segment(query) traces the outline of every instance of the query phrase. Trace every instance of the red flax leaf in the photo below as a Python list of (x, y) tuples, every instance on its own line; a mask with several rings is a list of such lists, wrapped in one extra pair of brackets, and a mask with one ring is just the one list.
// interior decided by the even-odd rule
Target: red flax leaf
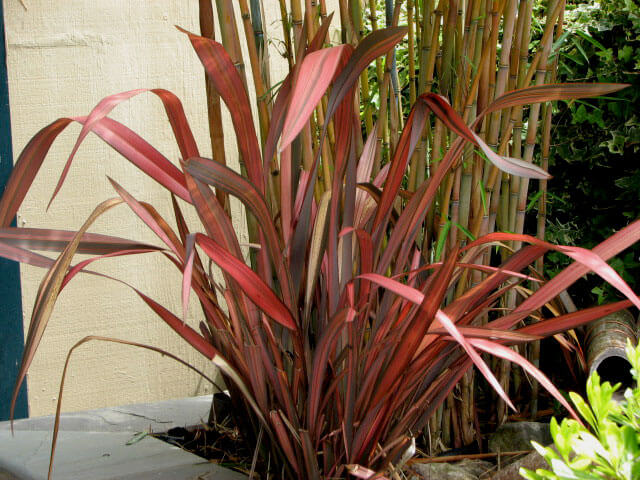
[[(564, 290), (579, 278), (588, 272), (588, 268), (576, 262), (568, 266), (528, 298), (511, 314), (491, 322), (491, 327), (502, 328), (508, 328), (527, 316), (529, 312), (543, 305), (552, 298), (556, 296), (558, 292)], [(640, 219), (612, 235), (591, 250), (606, 261), (640, 239)]]
[(184, 259), (184, 248), (175, 234), (166, 223), (152, 207), (142, 204), (131, 195), (116, 182), (108, 176), (109, 180), (116, 191), (133, 211), (180, 259)]
[(266, 192), (262, 173), (262, 161), (248, 96), (242, 80), (233, 62), (221, 44), (210, 39), (193, 34), (181, 28), (176, 28), (187, 35), (214, 87), (229, 109), (236, 136), (239, 151), (247, 169), (248, 177), (261, 193)]
[[(167, 309), (134, 287), (123, 281), (113, 277), (109, 277), (105, 275), (105, 277), (118, 282), (130, 288), (169, 326), (194, 348), (211, 361), (231, 379), (241, 391), (243, 396), (249, 403), (255, 412), (257, 416), (263, 423), (268, 428), (266, 421), (253, 396), (236, 370), (218, 351), (218, 350), (192, 328)], [(16, 391), (19, 387), (17, 384)]]
[[(463, 347), (465, 351), (489, 383), (511, 408), (516, 410), (492, 372), (482, 359), (469, 343), (459, 331), (449, 316), (445, 314), (442, 310), (438, 310), (436, 314), (436, 321), (433, 322), (431, 328), (436, 329), (442, 327)], [(378, 274), (365, 274), (358, 277), (365, 278), (385, 288), (420, 306), (424, 300), (424, 296), (420, 291), (391, 279)]]
[(280, 149), (281, 151), (291, 143), (303, 128), (310, 116), (332, 81), (341, 63), (341, 58), (349, 52), (350, 46), (346, 45), (342, 45), (334, 47), (322, 49), (306, 55), (301, 65), (291, 96), (291, 100), (283, 128)]
[(45, 157), (53, 142), (72, 120), (68, 118), (60, 118), (42, 129), (35, 135), (31, 139), (27, 145), (20, 154), (7, 181), (3, 194), (0, 200), (0, 226), (8, 228), (13, 219), (40, 168)]
[(285, 267), (282, 253), (283, 249), (280, 238), (277, 233), (267, 205), (263, 197), (253, 184), (226, 166), (208, 159), (195, 157), (188, 160), (185, 165), (185, 170), (195, 178), (203, 182), (221, 189), (239, 198), (256, 218), (264, 234), (267, 248), (273, 262), (276, 267), (276, 271), (285, 302), (289, 305), (293, 305), (293, 299), (291, 283), (289, 272)]
[[(6, 227), (8, 228), (0, 228), (0, 241), (6, 244), (34, 250), (49, 251), (62, 251), (73, 238), (76, 232), (50, 229)], [(133, 250), (138, 249), (145, 250), (158, 248), (152, 245), (108, 235), (85, 233), (81, 239), (76, 252), (86, 254), (104, 254), (126, 249)]]
[[(407, 31), (406, 27), (395, 27), (375, 31), (360, 42), (335, 82), (329, 98), (323, 131), (320, 136), (320, 145), (324, 142), (329, 123), (348, 93), (353, 87), (362, 72), (377, 57), (385, 53), (401, 40)], [(311, 210), (314, 188), (317, 177), (317, 168), (319, 156), (321, 149), (319, 149), (314, 160), (309, 181), (304, 192), (300, 220), (295, 228), (292, 242), (294, 251), (302, 251), (302, 245), (306, 244), (309, 229), (307, 225)], [(346, 153), (347, 145), (343, 148), (336, 148), (337, 152)], [(347, 135), (340, 135), (341, 139), (350, 139), (351, 129)], [(339, 195), (334, 192), (335, 198)], [(333, 236), (329, 235), (330, 242)], [(348, 104), (347, 109), (352, 107)]]
[(312, 299), (316, 286), (322, 262), (326, 249), (326, 240), (328, 229), (328, 211), (331, 195), (331, 191), (327, 191), (323, 193), (318, 209), (315, 220), (309, 248), (309, 254), (307, 262), (307, 274), (304, 298), (304, 312), (303, 316), (304, 320), (303, 325), (308, 324), (311, 320), (309, 316), (313, 304)]
[(72, 150), (64, 167), (48, 206), (49, 207), (55, 198), (61, 187), (67, 175), (73, 159), (79, 147), (83, 141), (90, 132), (95, 124), (105, 117), (120, 103), (128, 99), (145, 91), (144, 89), (137, 89), (108, 96), (101, 100), (86, 118), (80, 133)]
[[(504, 170), (529, 178), (549, 178), (548, 173), (532, 164), (523, 164), (518, 160), (500, 156), (492, 151), (490, 147), (467, 126), (464, 121), (442, 96), (430, 92), (420, 96), (413, 107), (393, 158), (383, 193), (374, 221), (375, 232), (373, 245), (378, 249), (388, 220), (410, 157), (415, 149), (417, 137), (416, 132), (421, 132), (430, 110), (449, 128), (461, 136), (452, 145), (432, 177), (418, 189), (402, 214), (378, 265), (377, 272), (383, 272), (391, 262), (391, 258), (400, 259), (396, 263), (397, 268), (401, 268), (404, 264), (417, 229), (424, 217), (424, 213), (431, 203), (438, 187), (444, 176), (457, 157), (462, 152), (463, 140), (469, 141), (481, 148), (489, 160)], [(403, 247), (398, 255), (397, 250), (401, 243)]]
[[(542, 283), (540, 279), (518, 272), (504, 269), (500, 267), (496, 267), (478, 264), (464, 263), (457, 262), (457, 266), (461, 268), (466, 268), (481, 271), (485, 273), (502, 273), (511, 277), (515, 277), (537, 283)], [(410, 278), (421, 272), (425, 271), (432, 270), (442, 265), (442, 262), (435, 262), (427, 265), (394, 275), (391, 277), (395, 279), (408, 275)]]
[[(341, 237), (346, 234), (351, 232), (355, 232), (357, 237), (360, 253), (360, 273), (371, 273), (373, 269), (373, 249), (371, 236), (363, 229), (351, 227), (347, 227), (342, 230), (339, 235)], [(368, 281), (364, 281), (361, 285), (359, 295), (358, 295), (361, 300), (361, 304), (356, 308), (361, 308), (365, 306), (366, 302), (368, 301), (368, 297), (370, 286)]]
[(195, 234), (189, 234), (186, 239), (185, 246), (185, 264), (183, 272), (182, 293), (182, 304), (183, 308), (182, 312), (183, 316), (183, 322), (186, 322), (191, 285), (195, 255)]
[(471, 248), (478, 245), (494, 241), (520, 241), (539, 246), (563, 253), (594, 272), (618, 290), (630, 300), (633, 302), (636, 307), (640, 308), (640, 299), (614, 269), (610, 266), (597, 254), (590, 250), (578, 247), (564, 246), (554, 245), (536, 238), (528, 235), (504, 233), (497, 232), (485, 236), (469, 244), (466, 248)]
[(497, 343), (482, 339), (476, 338), (470, 338), (469, 343), (481, 350), (519, 365), (532, 376), (558, 400), (569, 412), (576, 420), (580, 421), (580, 418), (573, 409), (569, 403), (546, 376), (532, 364), (519, 354), (513, 350)]
[(196, 236), (196, 242), (201, 246), (203, 250), (219, 267), (230, 275), (240, 286), (246, 295), (266, 314), (285, 327), (291, 330), (296, 330), (297, 326), (291, 313), (276, 295), (264, 282), (258, 275), (245, 264), (236, 258), (210, 238), (198, 233)]
[(238, 387), (255, 412), (259, 419), (267, 426), (266, 421), (254, 398), (237, 372), (227, 361), (207, 340), (167, 309), (155, 301), (138, 290), (119, 280), (118, 281), (132, 288), (140, 297), (157, 315), (194, 348), (209, 359), (229, 377)]
[(585, 309), (556, 317), (533, 324), (529, 325), (517, 330), (518, 333), (538, 335), (546, 337), (575, 328), (597, 319), (631, 306), (632, 302), (628, 300), (624, 300), (618, 302)]
[[(171, 192), (187, 202), (192, 203), (187, 190), (183, 173), (165, 157), (141, 137), (124, 125), (110, 118), (106, 117), (92, 126), (92, 131), (128, 160)], [(74, 120), (83, 123), (85, 117), (75, 117)]]
[[(503, 330), (480, 327), (463, 327), (457, 326), (459, 331), (468, 338), (482, 338), (492, 340), (500, 340), (514, 343), (530, 342), (543, 339), (541, 335), (526, 334), (520, 330), (516, 332), (508, 330)], [(434, 329), (429, 332), (431, 334), (444, 335), (448, 335), (448, 332), (442, 328)]]
[(273, 410), (270, 413), (271, 424), (278, 439), (279, 444), (292, 467), (295, 471), (297, 475), (300, 475), (300, 468), (298, 464), (298, 459), (295, 454), (291, 441), (286, 428), (281, 419), (280, 415), (277, 411)]
[(378, 30), (377, 30), (367, 36), (360, 42), (351, 56), (347, 64), (335, 81), (328, 103), (326, 118), (326, 123), (331, 118), (339, 104), (349, 91), (364, 69), (374, 60), (381, 55), (385, 54), (399, 42), (404, 37), (408, 30), (407, 27), (392, 27)]
[(456, 264), (458, 253), (456, 250), (448, 257), (446, 262), (431, 276), (428, 285), (428, 295), (422, 295), (423, 299), (420, 303), (419, 313), (413, 316), (390, 362), (382, 379), (379, 384), (378, 391), (373, 400), (374, 405), (388, 394), (392, 386), (402, 375), (415, 353), (432, 322), (444, 299)]
[(329, 324), (323, 331), (315, 349), (311, 374), (308, 409), (309, 425), (312, 435), (317, 435), (321, 430), (321, 425), (317, 424), (319, 409), (321, 402), (321, 394), (326, 391), (324, 388), (325, 375), (328, 364), (329, 356), (336, 338), (338, 334), (342, 329), (345, 324), (348, 312), (348, 309), (343, 309), (334, 315)]
[(237, 257), (242, 259), (242, 255), (236, 233), (233, 227), (231, 220), (216, 197), (211, 190), (209, 186), (195, 179), (187, 172), (185, 175), (186, 182), (195, 208), (199, 216), (207, 234), (212, 238), (218, 239), (223, 246)]
[(630, 86), (630, 84), (602, 83), (564, 83), (560, 84), (542, 84), (511, 91), (504, 94), (491, 103), (479, 116), (480, 117), (500, 109), (528, 104), (560, 100), (566, 100), (591, 97), (610, 94)]
[(81, 271), (93, 274), (107, 278), (111, 277), (95, 272), (84, 270), (89, 264), (102, 259), (146, 253), (151, 253), (161, 251), (158, 247), (153, 249), (143, 250), (126, 250), (116, 251), (87, 259), (73, 266), (65, 276), (60, 289), (62, 291), (71, 280)]
[[(286, 108), (288, 104), (292, 86), (292, 82), (295, 75), (296, 69), (300, 68), (300, 64), (298, 63), (294, 66), (294, 70), (287, 75), (280, 88), (272, 110), (271, 121), (269, 130), (263, 151), (264, 173), (266, 186), (267, 176), (270, 171), (270, 164), (276, 152), (276, 143), (281, 134), (286, 114)], [(303, 57), (321, 48), (327, 35), (330, 24), (334, 14), (332, 12), (325, 20), (317, 31), (308, 48)]]
[(481, 148), (489, 160), (499, 168), (513, 174), (529, 178), (549, 179), (549, 174), (540, 168), (527, 162), (500, 156), (496, 153), (477, 135), (466, 124), (462, 118), (451, 106), (443, 96), (432, 93), (424, 93), (418, 98), (411, 112), (392, 161), (392, 165), (376, 217), (374, 224), (376, 228), (387, 216), (392, 204), (396, 197), (409, 159), (415, 150), (416, 142), (416, 133), (422, 131), (427, 115), (430, 111), (450, 129), (468, 141)]
[[(111, 95), (101, 100), (86, 118), (80, 133), (64, 167), (48, 206), (50, 206), (64, 183), (74, 157), (79, 147), (89, 133), (95, 130), (104, 118), (120, 103), (142, 93), (152, 92), (162, 100), (177, 142), (183, 157), (198, 155), (197, 147), (188, 123), (180, 100), (172, 93), (163, 89), (138, 89)], [(184, 183), (183, 179), (177, 178)]]
[[(191, 202), (184, 180), (184, 175), (167, 159), (143, 139), (125, 126), (114, 120), (106, 117), (93, 124), (92, 131), (124, 157), (170, 191), (187, 202)], [(40, 168), (53, 142), (72, 120), (84, 124), (86, 117), (76, 117), (74, 118), (61, 118), (39, 131), (30, 141), (19, 156), (8, 180), (0, 202), (0, 226), (8, 227), (15, 215)]]
[[(236, 234), (231, 221), (216, 197), (212, 192), (209, 186), (194, 178), (187, 172), (185, 176), (188, 188), (195, 208), (208, 236), (217, 240), (223, 247), (237, 258), (242, 259), (242, 255)], [(239, 300), (239, 306), (249, 323), (257, 324), (258, 316), (255, 309), (249, 308), (248, 301), (231, 278), (224, 274), (227, 287), (234, 292), (233, 297)]]
[(0, 256), (14, 261), (31, 265), (43, 268), (49, 268), (53, 265), (54, 260), (48, 257), (38, 254), (22, 248), (13, 246), (0, 241)]

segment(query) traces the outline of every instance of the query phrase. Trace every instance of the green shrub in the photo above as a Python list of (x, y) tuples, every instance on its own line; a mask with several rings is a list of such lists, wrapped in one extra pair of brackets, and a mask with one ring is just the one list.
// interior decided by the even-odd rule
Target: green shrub
[(628, 342), (627, 349), (627, 356), (632, 366), (631, 372), (636, 383), (635, 388), (628, 388), (624, 394), (624, 399), (619, 403), (612, 397), (621, 384), (612, 385), (608, 382), (601, 383), (599, 375), (594, 372), (589, 379), (586, 387), (588, 403), (576, 393), (570, 393), (571, 399), (590, 429), (573, 419), (564, 419), (560, 425), (554, 418), (551, 423), (551, 433), (554, 440), (555, 450), (532, 442), (537, 451), (542, 455), (552, 468), (553, 472), (541, 469), (535, 472), (522, 468), (519, 473), (528, 480), (549, 479), (622, 479), (627, 480), (640, 478), (640, 347), (635, 348)]

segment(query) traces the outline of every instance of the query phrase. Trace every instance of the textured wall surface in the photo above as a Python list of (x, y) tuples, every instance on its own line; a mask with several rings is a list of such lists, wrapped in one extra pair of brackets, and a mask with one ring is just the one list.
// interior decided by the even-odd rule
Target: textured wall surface
[[(166, 88), (181, 98), (202, 155), (210, 156), (206, 116), (203, 71), (185, 36), (174, 29), (174, 24), (198, 33), (198, 1), (174, 0), (146, 2), (135, 0), (23, 0), (3, 0), (7, 43), (11, 122), (15, 158), (37, 131), (60, 116), (86, 115), (103, 96), (138, 88)], [(105, 279), (85, 275), (77, 277), (61, 295), (28, 376), (30, 416), (49, 414), (55, 410), (61, 372), (68, 349), (84, 336), (91, 334), (123, 338), (164, 348), (212, 374), (212, 366), (165, 326), (129, 288)], [(170, 199), (164, 190), (91, 134), (81, 146), (62, 190), (47, 212), (47, 205), (64, 164), (81, 128), (72, 124), (54, 144), (18, 215), (18, 226), (78, 229), (97, 204), (116, 195), (106, 176), (112, 177), (139, 200), (152, 203), (168, 220), (172, 218)], [(157, 354), (121, 345), (92, 342), (79, 348), (73, 358), (65, 391), (63, 410), (68, 411), (210, 393), (211, 386), (183, 367)], [(97, 262), (94, 269), (127, 281), (179, 315), (181, 275), (158, 254), (149, 254)], [(160, 101), (148, 92), (116, 107), (111, 116), (136, 131), (173, 162), (178, 162), (179, 154)], [(126, 206), (118, 206), (99, 219), (90, 231), (160, 243)], [(21, 266), (25, 332), (28, 326), (37, 289), (45, 271), (33, 267)], [(265, 31), (270, 38), (277, 38), (282, 31), (276, 0), (267, 0)], [(273, 84), (284, 76), (286, 64), (276, 51), (277, 41), (271, 45), (271, 72)], [(232, 211), (237, 231), (246, 232), (239, 205), (234, 203)], [(227, 152), (236, 152), (228, 116), (225, 111)], [(199, 319), (197, 305), (191, 304), (189, 323), (196, 326)], [(194, 228), (198, 218), (193, 213), (189, 221)], [(237, 162), (230, 153), (228, 159), (237, 169)]]
[[(198, 32), (197, 2), (176, 0), (155, 2), (117, 0), (103, 1), (68, 1), (26, 0), (26, 11), (18, 0), (4, 0), (14, 153), (16, 157), (34, 133), (60, 116), (86, 115), (103, 96), (132, 89), (161, 87), (171, 90), (181, 98), (203, 155), (209, 155), (203, 71), (185, 36), (176, 30), (174, 24)], [(89, 334), (123, 338), (164, 348), (212, 374), (207, 362), (163, 324), (132, 291), (111, 281), (84, 275), (73, 281), (61, 295), (28, 377), (30, 416), (52, 413), (55, 408), (59, 381), (67, 351), (76, 341)], [(164, 190), (91, 134), (82, 145), (63, 188), (47, 213), (46, 207), (58, 177), (80, 129), (73, 124), (55, 143), (18, 215), (19, 226), (78, 229), (97, 203), (116, 195), (106, 177), (111, 176), (138, 199), (150, 202), (167, 218), (172, 218), (171, 202)], [(62, 409), (66, 411), (208, 393), (212, 388), (185, 368), (157, 354), (130, 347), (93, 342), (80, 348), (72, 361)], [(175, 312), (180, 312), (180, 275), (159, 255), (153, 254), (104, 261), (95, 268), (129, 282)], [(112, 116), (140, 134), (175, 163), (180, 158), (160, 101), (150, 94), (144, 94), (116, 108)], [(126, 206), (120, 206), (100, 218), (91, 231), (160, 243)], [(26, 331), (43, 270), (22, 265), (22, 290)], [(192, 308), (191, 315), (197, 317), (197, 308)], [(231, 137), (228, 147), (236, 149)]]

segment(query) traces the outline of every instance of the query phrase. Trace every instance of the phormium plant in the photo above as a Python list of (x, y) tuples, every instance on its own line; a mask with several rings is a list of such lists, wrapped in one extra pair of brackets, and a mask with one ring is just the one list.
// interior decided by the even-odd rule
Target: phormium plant
[[(323, 48), (328, 20), (308, 45), (300, 48), (295, 66), (282, 85), (271, 111), (270, 124), (262, 149), (255, 130), (248, 97), (236, 67), (224, 48), (213, 40), (185, 32), (201, 60), (212, 85), (230, 110), (244, 172), (237, 173), (215, 159), (202, 159), (179, 100), (167, 90), (150, 89), (163, 103), (182, 157), (178, 167), (125, 126), (107, 116), (117, 104), (147, 90), (137, 90), (105, 98), (87, 117), (61, 118), (38, 132), (19, 156), (0, 203), (0, 255), (48, 269), (36, 299), (16, 389), (23, 382), (60, 291), (79, 272), (91, 273), (92, 262), (108, 257), (159, 252), (182, 272), (183, 315), (174, 314), (140, 291), (133, 289), (169, 326), (221, 369), (238, 415), (243, 438), (253, 446), (263, 437), (263, 453), (291, 478), (344, 478), (349, 472), (364, 479), (383, 471), (404, 453), (411, 434), (420, 430), (468, 369), (474, 364), (507, 404), (509, 400), (479, 351), (519, 363), (573, 414), (569, 404), (539, 370), (508, 347), (567, 330), (632, 304), (640, 307), (640, 300), (605, 261), (640, 238), (640, 221), (630, 225), (592, 250), (552, 245), (525, 235), (492, 233), (446, 252), (442, 261), (431, 262), (416, 239), (446, 173), (458, 163), (466, 143), (475, 145), (491, 163), (510, 175), (544, 179), (548, 173), (528, 162), (498, 155), (475, 133), (488, 113), (531, 103), (606, 94), (622, 88), (613, 84), (539, 85), (508, 92), (494, 100), (468, 126), (443, 97), (428, 92), (417, 97), (390, 162), (372, 179), (372, 168), (376, 155), (375, 129), (365, 141), (362, 155), (356, 155), (356, 138), (362, 135), (354, 97), (361, 72), (379, 55), (387, 53), (407, 32), (399, 27), (376, 31), (357, 44)], [(9, 227), (54, 139), (73, 121), (83, 126), (55, 192), (60, 189), (77, 148), (88, 133), (93, 132), (167, 189), (173, 200), (176, 229), (150, 205), (132, 196), (111, 178), (117, 196), (100, 204), (77, 232)], [(627, 300), (521, 326), (521, 321), (591, 269), (620, 290)], [(427, 180), (410, 193), (401, 189), (405, 171), (431, 112), (456, 136)], [(549, 250), (560, 251), (576, 261), (509, 312), (496, 311), (484, 326), (477, 321), (522, 280), (538, 281), (526, 268)], [(97, 217), (123, 202), (160, 238), (161, 246), (86, 232)], [(228, 194), (241, 199), (252, 222), (257, 251), (249, 267), (241, 254), (239, 242), (225, 208)], [(309, 148), (310, 120), (319, 102), (327, 101), (319, 145), (307, 166), (302, 163), (301, 149)], [(481, 264), (485, 250), (508, 240), (527, 244), (498, 267)], [(203, 315), (198, 331), (184, 321), (191, 292), (198, 297)], [(178, 198), (197, 211), (203, 231), (191, 232), (185, 223)], [(223, 282), (216, 281), (207, 265), (210, 260), (222, 269)], [(467, 273), (472, 270), (482, 272), (481, 282), (469, 287)], [(62, 251), (55, 261), (32, 250)], [(75, 252), (94, 254), (92, 258), (72, 264)], [(279, 175), (272, 176), (271, 162), (278, 157)], [(330, 126), (336, 136), (326, 142)]]

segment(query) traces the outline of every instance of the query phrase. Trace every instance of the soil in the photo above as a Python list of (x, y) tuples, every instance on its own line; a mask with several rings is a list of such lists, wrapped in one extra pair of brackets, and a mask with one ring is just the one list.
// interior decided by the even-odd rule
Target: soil
[(152, 434), (155, 438), (164, 441), (219, 465), (249, 475), (254, 452), (248, 449), (240, 437), (236, 429), (230, 428), (224, 425), (217, 424), (213, 426), (202, 425), (187, 429), (180, 427), (173, 428), (163, 434)]

